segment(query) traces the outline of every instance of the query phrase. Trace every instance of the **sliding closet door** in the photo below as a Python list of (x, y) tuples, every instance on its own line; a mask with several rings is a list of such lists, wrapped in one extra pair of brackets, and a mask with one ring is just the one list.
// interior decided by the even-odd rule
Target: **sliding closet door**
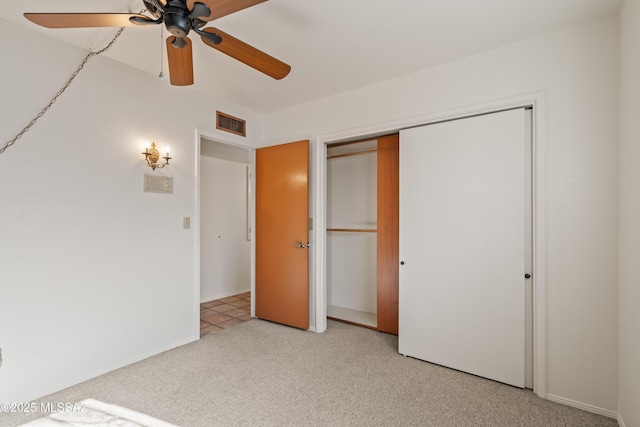
[(400, 133), (400, 246), (399, 349), (400, 353), (520, 387), (524, 387), (524, 318), (525, 200), (524, 109), (518, 109), (409, 129)]
[(377, 330), (398, 335), (398, 286), (399, 262), (398, 258), (399, 230), (399, 134), (394, 134), (378, 138), (377, 173), (377, 302)]

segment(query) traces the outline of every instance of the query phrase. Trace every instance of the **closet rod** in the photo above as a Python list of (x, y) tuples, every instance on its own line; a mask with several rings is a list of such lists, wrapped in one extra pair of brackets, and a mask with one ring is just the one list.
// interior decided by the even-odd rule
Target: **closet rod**
[(371, 150), (366, 150), (362, 151), (347, 153), (342, 154), (330, 155), (327, 156), (327, 159), (331, 159), (336, 158), (351, 156), (364, 154), (375, 153), (377, 152), (377, 149), (369, 149)]
[(365, 229), (345, 228), (327, 228), (326, 231), (329, 232), (350, 232), (377, 233), (377, 229)]
[(365, 138), (361, 139), (348, 141), (333, 143), (328, 144), (328, 148), (336, 147), (355, 144), (366, 142), (377, 141), (378, 137), (368, 137), (370, 138)]

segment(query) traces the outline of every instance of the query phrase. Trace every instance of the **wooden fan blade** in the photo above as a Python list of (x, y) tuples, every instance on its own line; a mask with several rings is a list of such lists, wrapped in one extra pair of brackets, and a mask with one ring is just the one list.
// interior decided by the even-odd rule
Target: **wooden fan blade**
[(204, 43), (221, 52), (275, 79), (279, 80), (290, 74), (291, 66), (251, 46), (242, 41), (215, 28), (204, 28), (203, 32), (218, 34), (222, 40), (220, 44), (215, 44), (203, 37), (201, 37)]
[(197, 2), (202, 3), (207, 5), (211, 11), (211, 14), (207, 17), (201, 17), (199, 18), (205, 21), (210, 21), (236, 12), (258, 4), (268, 0), (187, 0), (187, 6), (189, 11), (193, 10), (194, 4)]
[(172, 43), (176, 40), (176, 36), (171, 36), (166, 39), (167, 55), (169, 67), (170, 83), (175, 86), (183, 86), (192, 85), (194, 82), (192, 52), (192, 45), (191, 40), (187, 37), (181, 38), (186, 42), (186, 46), (179, 48), (173, 46)]
[(128, 19), (132, 17), (138, 17), (147, 18), (143, 15), (124, 13), (24, 13), (25, 18), (38, 25), (48, 28), (75, 28), (98, 27), (123, 27), (136, 25)]

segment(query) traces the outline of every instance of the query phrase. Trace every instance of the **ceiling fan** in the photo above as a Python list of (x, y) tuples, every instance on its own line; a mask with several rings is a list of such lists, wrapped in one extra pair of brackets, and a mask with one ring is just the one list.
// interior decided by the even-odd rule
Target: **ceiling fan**
[(25, 17), (32, 22), (47, 28), (113, 27), (155, 25), (163, 24), (171, 34), (166, 41), (170, 80), (171, 84), (177, 86), (184, 86), (193, 84), (192, 42), (187, 36), (191, 30), (201, 37), (202, 41), (209, 46), (275, 79), (282, 79), (290, 72), (291, 66), (216, 28), (211, 27), (203, 28), (208, 22), (258, 4), (268, 0), (143, 0), (146, 10), (151, 16), (127, 13), (24, 13)]

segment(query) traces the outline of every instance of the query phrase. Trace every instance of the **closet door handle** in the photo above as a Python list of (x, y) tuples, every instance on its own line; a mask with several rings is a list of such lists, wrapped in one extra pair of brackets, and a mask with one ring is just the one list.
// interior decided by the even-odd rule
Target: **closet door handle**
[(307, 243), (300, 241), (295, 241), (293, 245), (296, 247), (302, 248), (306, 248), (308, 244), (309, 243)]

